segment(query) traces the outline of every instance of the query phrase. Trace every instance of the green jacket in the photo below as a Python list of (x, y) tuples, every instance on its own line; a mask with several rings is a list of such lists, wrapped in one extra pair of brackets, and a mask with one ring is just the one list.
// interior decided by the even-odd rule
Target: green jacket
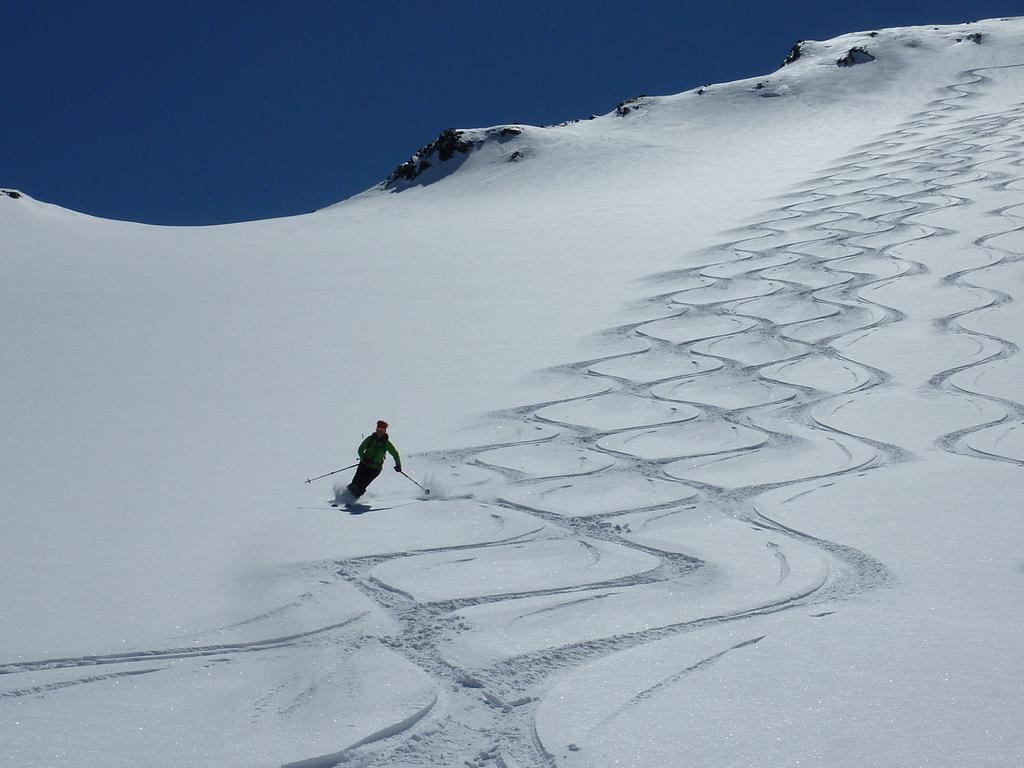
[(358, 448), (357, 452), (361, 462), (379, 469), (383, 467), (386, 453), (390, 453), (395, 461), (396, 467), (401, 467), (401, 460), (398, 452), (386, 434), (383, 439), (378, 439), (373, 433), (369, 437), (365, 438)]

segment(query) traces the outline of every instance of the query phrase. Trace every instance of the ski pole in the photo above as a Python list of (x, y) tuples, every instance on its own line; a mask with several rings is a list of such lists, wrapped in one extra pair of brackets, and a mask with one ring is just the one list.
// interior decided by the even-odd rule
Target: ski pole
[(426, 488), (408, 475), (402, 470), (400, 473), (423, 490), (428, 496), (430, 494), (430, 490)]
[(305, 482), (310, 483), (315, 480), (321, 479), (323, 478), (358, 466), (358, 463), (342, 468), (319, 476), (307, 479)]

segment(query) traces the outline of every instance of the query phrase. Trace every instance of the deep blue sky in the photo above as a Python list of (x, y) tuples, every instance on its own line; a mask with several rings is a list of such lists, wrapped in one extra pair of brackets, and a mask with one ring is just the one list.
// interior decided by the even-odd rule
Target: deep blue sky
[(100, 216), (156, 223), (191, 224), (226, 222), (307, 212), (369, 188), (442, 129), (519, 122), (541, 125), (608, 111), (633, 95), (675, 93), (703, 84), (754, 76), (775, 70), (796, 39), (825, 39), (847, 32), (895, 26), (950, 23), (1024, 13), (1020, 1), (928, 2), (861, 0), (854, 2), (567, 2), (526, 0), (473, 2), (218, 2), (8, 2), (0, 6), (0, 186), (18, 188), (39, 199)]

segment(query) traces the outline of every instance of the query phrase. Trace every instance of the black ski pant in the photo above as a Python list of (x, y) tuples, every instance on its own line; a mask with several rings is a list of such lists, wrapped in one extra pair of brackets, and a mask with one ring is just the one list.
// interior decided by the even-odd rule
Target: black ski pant
[(378, 477), (382, 470), (382, 467), (374, 467), (365, 463), (360, 463), (357, 468), (356, 472), (352, 481), (348, 487), (351, 492), (357, 497), (362, 496), (370, 484)]

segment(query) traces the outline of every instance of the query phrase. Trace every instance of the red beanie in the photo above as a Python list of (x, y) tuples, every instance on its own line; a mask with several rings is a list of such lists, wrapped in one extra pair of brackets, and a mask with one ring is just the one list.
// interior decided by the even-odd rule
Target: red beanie
[(389, 426), (387, 422), (383, 420), (378, 420), (376, 424), (378, 428), (381, 428), (387, 430)]

